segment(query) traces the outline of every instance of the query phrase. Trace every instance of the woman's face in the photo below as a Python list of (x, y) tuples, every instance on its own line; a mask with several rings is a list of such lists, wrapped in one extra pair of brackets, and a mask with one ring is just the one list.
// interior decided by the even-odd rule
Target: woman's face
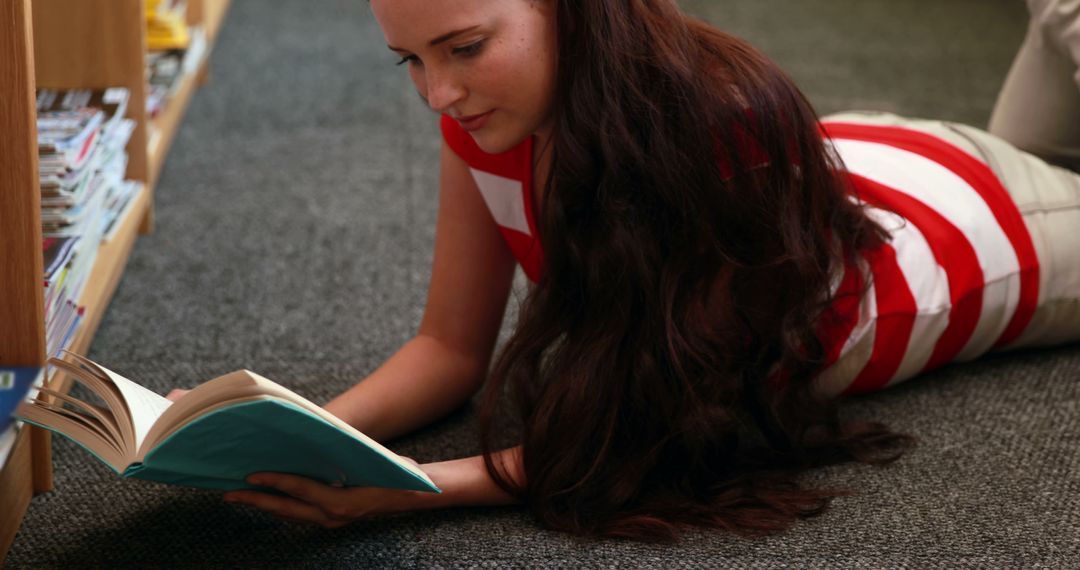
[(400, 56), (420, 94), (432, 109), (456, 119), (472, 136), (480, 148), (490, 153), (499, 153), (510, 149), (532, 134), (545, 135), (549, 129), (557, 61), (554, 0), (371, 0), (371, 6), (390, 49)]

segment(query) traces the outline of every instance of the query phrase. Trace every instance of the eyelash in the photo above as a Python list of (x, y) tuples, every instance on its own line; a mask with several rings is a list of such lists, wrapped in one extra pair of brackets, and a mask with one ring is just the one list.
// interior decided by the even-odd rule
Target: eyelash
[[(451, 53), (455, 55), (460, 55), (467, 58), (476, 56), (481, 52), (485, 42), (483, 39), (470, 44), (452, 49)], [(414, 55), (404, 56), (404, 57), (395, 64), (399, 66), (408, 63), (420, 63), (420, 60)]]
[(452, 53), (466, 57), (471, 57), (479, 54), (485, 43), (483, 39), (470, 44), (452, 49)]

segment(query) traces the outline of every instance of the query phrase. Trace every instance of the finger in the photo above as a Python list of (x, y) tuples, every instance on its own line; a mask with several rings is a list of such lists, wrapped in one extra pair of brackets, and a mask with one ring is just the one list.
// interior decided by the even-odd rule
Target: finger
[(300, 500), (322, 507), (341, 503), (343, 488), (326, 485), (308, 478), (289, 474), (277, 473), (257, 473), (248, 477), (247, 481), (251, 484), (274, 488)]
[(171, 401), (175, 401), (191, 390), (179, 389), (174, 389), (165, 397)]
[(224, 498), (227, 502), (251, 506), (275, 516), (300, 522), (323, 523), (330, 520), (320, 509), (315, 506), (293, 498), (276, 496), (252, 491), (234, 491), (226, 494)]

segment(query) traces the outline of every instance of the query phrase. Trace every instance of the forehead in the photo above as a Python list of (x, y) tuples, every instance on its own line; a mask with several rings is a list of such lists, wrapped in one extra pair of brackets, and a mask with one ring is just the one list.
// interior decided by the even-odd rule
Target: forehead
[(487, 23), (527, 2), (520, 0), (371, 0), (370, 4), (374, 15), (379, 24), (388, 43), (401, 46), (420, 43), (424, 43), (446, 32)]

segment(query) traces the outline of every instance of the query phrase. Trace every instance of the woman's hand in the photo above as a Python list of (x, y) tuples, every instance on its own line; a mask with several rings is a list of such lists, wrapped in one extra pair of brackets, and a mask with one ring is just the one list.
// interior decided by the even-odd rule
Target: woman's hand
[[(450, 507), (505, 505), (518, 503), (517, 497), (509, 495), (490, 478), (481, 455), (421, 465), (409, 458), (404, 458), (421, 469), (443, 492), (437, 493), (368, 487), (342, 488), (324, 484), (304, 477), (277, 473), (255, 473), (247, 478), (248, 483), (275, 489), (288, 495), (279, 496), (251, 490), (229, 491), (224, 496), (225, 501), (249, 505), (284, 519), (318, 524), (327, 528), (338, 528), (356, 520), (403, 512)], [(494, 460), (508, 470), (516, 481), (524, 480), (521, 469), (520, 446), (496, 452)]]
[(223, 497), (226, 502), (249, 505), (283, 519), (317, 524), (326, 528), (337, 528), (362, 519), (414, 510), (428, 493), (373, 487), (357, 487), (345, 488), (328, 485), (300, 476), (278, 473), (257, 473), (249, 476), (246, 481), (251, 484), (275, 489), (289, 496), (280, 496), (249, 490), (227, 492)]

